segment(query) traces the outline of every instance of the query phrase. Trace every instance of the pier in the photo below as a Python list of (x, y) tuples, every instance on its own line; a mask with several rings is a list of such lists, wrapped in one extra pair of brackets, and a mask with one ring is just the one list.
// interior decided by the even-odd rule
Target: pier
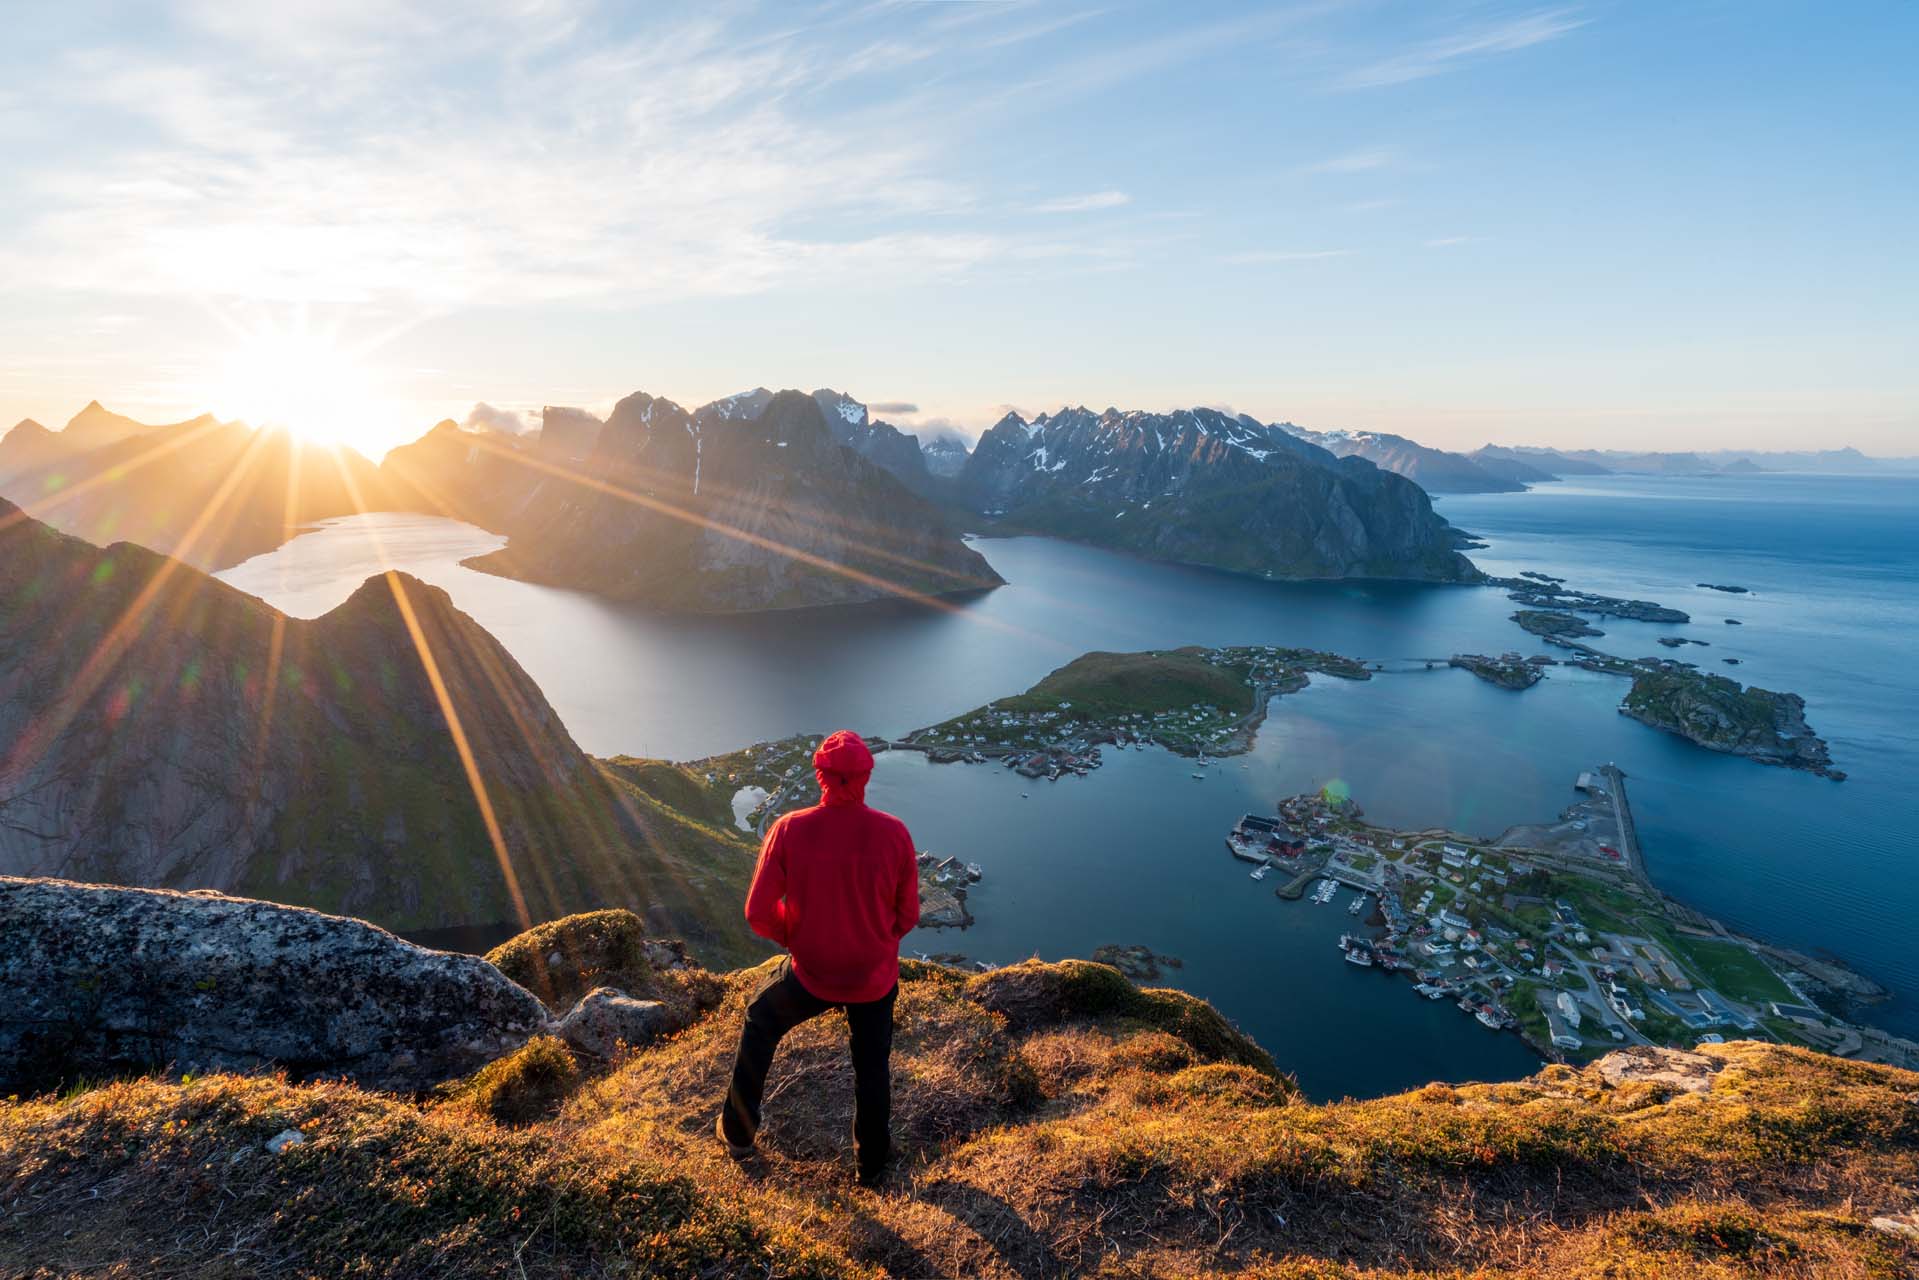
[(1650, 887), (1650, 881), (1645, 870), (1641, 850), (1625, 790), (1625, 773), (1609, 761), (1599, 771), (1606, 781), (1615, 817), (1620, 850), (1627, 867), (1638, 880)]

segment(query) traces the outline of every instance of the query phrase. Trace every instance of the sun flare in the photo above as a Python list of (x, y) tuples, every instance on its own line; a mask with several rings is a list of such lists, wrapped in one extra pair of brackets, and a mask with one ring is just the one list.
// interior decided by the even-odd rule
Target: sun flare
[(326, 338), (296, 334), (274, 334), (251, 338), (232, 351), (222, 366), (217, 383), (216, 413), (223, 418), (238, 418), (254, 426), (286, 428), (310, 443), (361, 448), (376, 443), (371, 410), (377, 399), (371, 375), (357, 355)]

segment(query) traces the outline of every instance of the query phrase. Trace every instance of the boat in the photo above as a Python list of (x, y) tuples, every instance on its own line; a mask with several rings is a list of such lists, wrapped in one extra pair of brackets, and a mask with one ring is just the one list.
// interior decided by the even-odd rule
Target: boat
[(1489, 1009), (1481, 1008), (1474, 1015), (1477, 1021), (1489, 1029), (1498, 1031), (1503, 1029), (1502, 1020)]
[(1355, 947), (1345, 952), (1345, 959), (1350, 963), (1363, 967), (1371, 967), (1374, 962), (1370, 949), (1363, 947)]
[(1269, 869), (1268, 865), (1262, 865), (1250, 873), (1250, 878), (1255, 881), (1262, 881), (1266, 876)]
[(1361, 893), (1353, 900), (1348, 909), (1350, 914), (1356, 916), (1361, 914), (1367, 900), (1367, 894)]
[(1207, 776), (1202, 773), (1196, 772), (1191, 775), (1194, 779), (1202, 780)]

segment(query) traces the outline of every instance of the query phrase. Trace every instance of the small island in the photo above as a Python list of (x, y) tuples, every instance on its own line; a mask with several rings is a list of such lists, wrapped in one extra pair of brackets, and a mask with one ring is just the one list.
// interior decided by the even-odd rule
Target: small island
[(1553, 610), (1521, 610), (1511, 615), (1511, 619), (1529, 633), (1543, 637), (1566, 637), (1570, 638), (1603, 636), (1605, 632), (1592, 626), (1584, 620), (1572, 614)]
[(1243, 646), (1226, 648), (1190, 647), (1134, 653), (1091, 652), (1052, 672), (1025, 693), (1005, 698), (892, 741), (889, 747), (923, 751), (935, 762), (999, 760), (1029, 777), (1056, 779), (1067, 774), (1083, 775), (1100, 765), (1100, 747), (1158, 747), (1201, 760), (1249, 751), (1270, 699), (1306, 688), (1312, 672), (1358, 681), (1372, 678), (1367, 664), (1331, 653), (1274, 646)]
[(1812, 732), (1805, 719), (1805, 702), (1799, 695), (1743, 686), (1729, 678), (1675, 665), (1640, 669), (1620, 707), (1621, 714), (1686, 738), (1711, 750), (1740, 755), (1763, 763), (1800, 769), (1841, 781), (1847, 775), (1833, 767), (1827, 744)]
[(1449, 660), (1448, 666), (1467, 670), (1481, 679), (1510, 690), (1521, 690), (1529, 688), (1545, 676), (1544, 666), (1551, 664), (1551, 659), (1540, 657), (1527, 659), (1514, 652), (1509, 652), (1499, 657), (1474, 654), (1455, 654)]
[(1696, 587), (1732, 594), (1750, 594), (1750, 589), (1745, 587), (1734, 585), (1699, 582)]
[(1548, 579), (1542, 575), (1526, 574), (1510, 578), (1487, 577), (1484, 584), (1507, 589), (1511, 601), (1539, 610), (1601, 614), (1631, 620), (1664, 623), (1685, 623), (1691, 621), (1690, 614), (1649, 601), (1624, 599), (1568, 588), (1562, 579)]

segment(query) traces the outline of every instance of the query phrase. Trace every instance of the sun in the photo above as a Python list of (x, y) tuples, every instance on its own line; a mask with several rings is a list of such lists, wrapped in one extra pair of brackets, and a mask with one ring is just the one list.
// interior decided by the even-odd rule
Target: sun
[(326, 338), (306, 335), (271, 334), (248, 338), (226, 356), (216, 382), (215, 413), (222, 418), (237, 418), (253, 426), (285, 428), (312, 444), (365, 448), (381, 435), (373, 427), (377, 398), (369, 371), (357, 355)]

